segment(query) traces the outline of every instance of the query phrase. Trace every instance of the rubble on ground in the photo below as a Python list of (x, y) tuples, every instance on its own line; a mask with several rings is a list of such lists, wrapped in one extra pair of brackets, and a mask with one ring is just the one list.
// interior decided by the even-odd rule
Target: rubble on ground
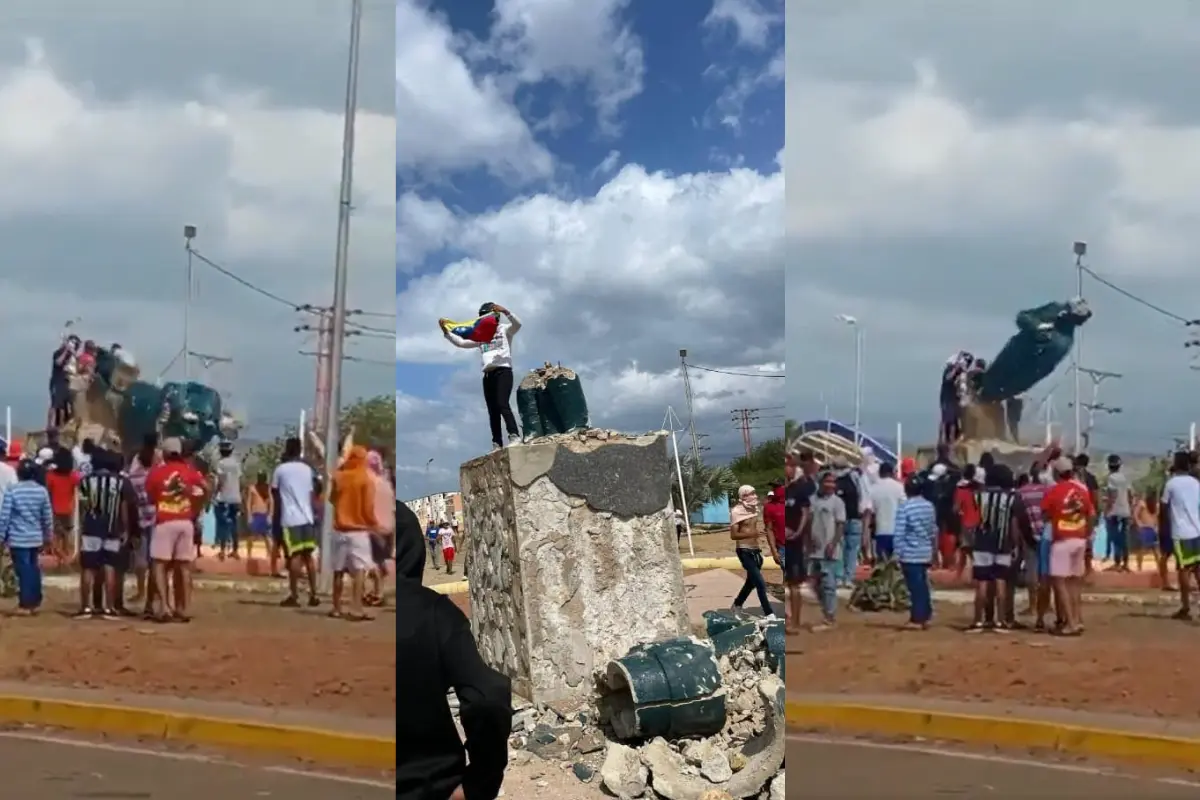
[[(723, 723), (717, 718), (712, 735), (687, 737), (655, 736), (648, 738), (621, 739), (616, 730), (628, 729), (628, 720), (614, 727), (605, 676), (599, 676), (596, 696), (587, 704), (570, 708), (527, 704), (516, 698), (509, 748), (511, 765), (542, 763), (546, 768), (572, 772), (581, 782), (598, 784), (621, 800), (784, 800), (784, 684), (781, 623), (728, 612), (708, 612), (709, 640), (676, 640), (639, 646), (630, 653), (650, 652), (655, 644), (692, 644), (715, 663), (720, 685), (700, 683), (708, 698), (723, 701)], [(688, 703), (654, 705), (653, 710), (670, 714)], [(661, 712), (653, 718), (662, 722)]]

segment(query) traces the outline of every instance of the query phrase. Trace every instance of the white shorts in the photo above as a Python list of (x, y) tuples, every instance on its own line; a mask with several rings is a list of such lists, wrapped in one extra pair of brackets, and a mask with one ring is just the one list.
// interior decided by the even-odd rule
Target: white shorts
[(122, 542), (118, 539), (104, 538), (93, 536), (87, 536), (85, 535), (80, 537), (80, 550), (84, 553), (97, 553), (102, 551), (110, 553), (116, 553), (120, 551)]
[(367, 571), (374, 568), (374, 563), (369, 533), (365, 532), (348, 533), (336, 531), (332, 533), (331, 561), (333, 572), (354, 572)]

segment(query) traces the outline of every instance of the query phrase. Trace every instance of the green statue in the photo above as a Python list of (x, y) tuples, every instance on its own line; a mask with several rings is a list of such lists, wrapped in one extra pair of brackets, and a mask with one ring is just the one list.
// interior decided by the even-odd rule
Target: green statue
[(1075, 330), (1092, 318), (1092, 313), (1081, 297), (1067, 302), (1054, 302), (1019, 312), (1016, 318), (1018, 333), (1011, 337), (996, 357), (977, 378), (974, 395), (977, 400), (990, 403), (1012, 399), (1027, 392), (1053, 372), (1069, 354), (1074, 344)]

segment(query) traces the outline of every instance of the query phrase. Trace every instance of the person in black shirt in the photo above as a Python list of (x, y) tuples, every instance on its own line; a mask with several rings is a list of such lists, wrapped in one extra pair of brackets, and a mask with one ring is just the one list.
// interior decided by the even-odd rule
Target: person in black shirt
[(121, 472), (122, 462), (118, 456), (97, 449), (92, 456), (92, 471), (82, 480), (79, 488), (80, 546), (80, 586), (81, 608), (76, 618), (91, 618), (98, 615), (107, 618), (116, 618), (123, 604), (117, 601), (123, 589), (118, 583), (118, 570), (124, 544), (138, 524), (137, 499), (131, 483)]
[(846, 518), (843, 545), (842, 561), (835, 573), (839, 584), (846, 589), (855, 583), (863, 537), (862, 499), (861, 485), (846, 459), (838, 457), (832, 460), (832, 466), (836, 475), (835, 484), (835, 494), (842, 500), (846, 510)]
[(787, 532), (784, 553), (784, 568), (787, 599), (785, 633), (798, 633), (801, 621), (802, 605), (801, 587), (808, 576), (806, 562), (804, 558), (808, 525), (811, 511), (811, 500), (817, 488), (814, 476), (818, 467), (812, 453), (802, 453), (799, 457), (800, 472), (786, 490), (785, 527)]
[[(399, 706), (405, 711), (397, 717), (397, 797), (412, 800), (495, 800), (500, 791), (508, 761), (508, 738), (511, 732), (513, 710), (510, 679), (483, 663), (466, 617), (449, 598), (421, 585), (426, 552), (418, 517), (403, 503), (397, 502), (396, 599)], [(460, 738), (446, 697), (450, 689), (456, 691), (465, 741)]]
[[(1089, 469), (1090, 459), (1087, 453), (1079, 453), (1073, 459), (1073, 464), (1075, 468), (1076, 477), (1086, 485), (1094, 509), (1099, 509), (1103, 507), (1099, 501), (1099, 484), (1097, 478)], [(1106, 536), (1106, 559), (1112, 560), (1114, 555), (1112, 537)], [(1092, 553), (1090, 546), (1085, 552), (1086, 566), (1087, 571), (1091, 573)]]
[(1005, 632), (1012, 629), (1014, 620), (1013, 607), (1011, 603), (1013, 570), (1017, 562), (1017, 551), (1021, 543), (1021, 524), (1025, 514), (1024, 507), (1015, 489), (1015, 477), (1011, 469), (1004, 465), (994, 464), (986, 475), (986, 485), (976, 494), (981, 522), (976, 530), (973, 551), (973, 576), (976, 586), (974, 620), (968, 631), (975, 632), (990, 630)]

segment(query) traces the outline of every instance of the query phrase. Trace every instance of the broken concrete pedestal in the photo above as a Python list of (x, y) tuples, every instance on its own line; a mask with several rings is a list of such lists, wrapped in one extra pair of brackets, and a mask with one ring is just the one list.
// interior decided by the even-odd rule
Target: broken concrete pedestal
[(639, 643), (687, 634), (689, 626), (680, 561), (670, 507), (671, 467), (664, 434), (634, 437), (598, 433), (549, 437), (527, 445), (515, 445), (463, 464), (460, 473), (470, 573), (471, 627), (485, 661), (511, 678), (514, 692), (535, 703), (585, 701), (593, 695), (595, 674)]

